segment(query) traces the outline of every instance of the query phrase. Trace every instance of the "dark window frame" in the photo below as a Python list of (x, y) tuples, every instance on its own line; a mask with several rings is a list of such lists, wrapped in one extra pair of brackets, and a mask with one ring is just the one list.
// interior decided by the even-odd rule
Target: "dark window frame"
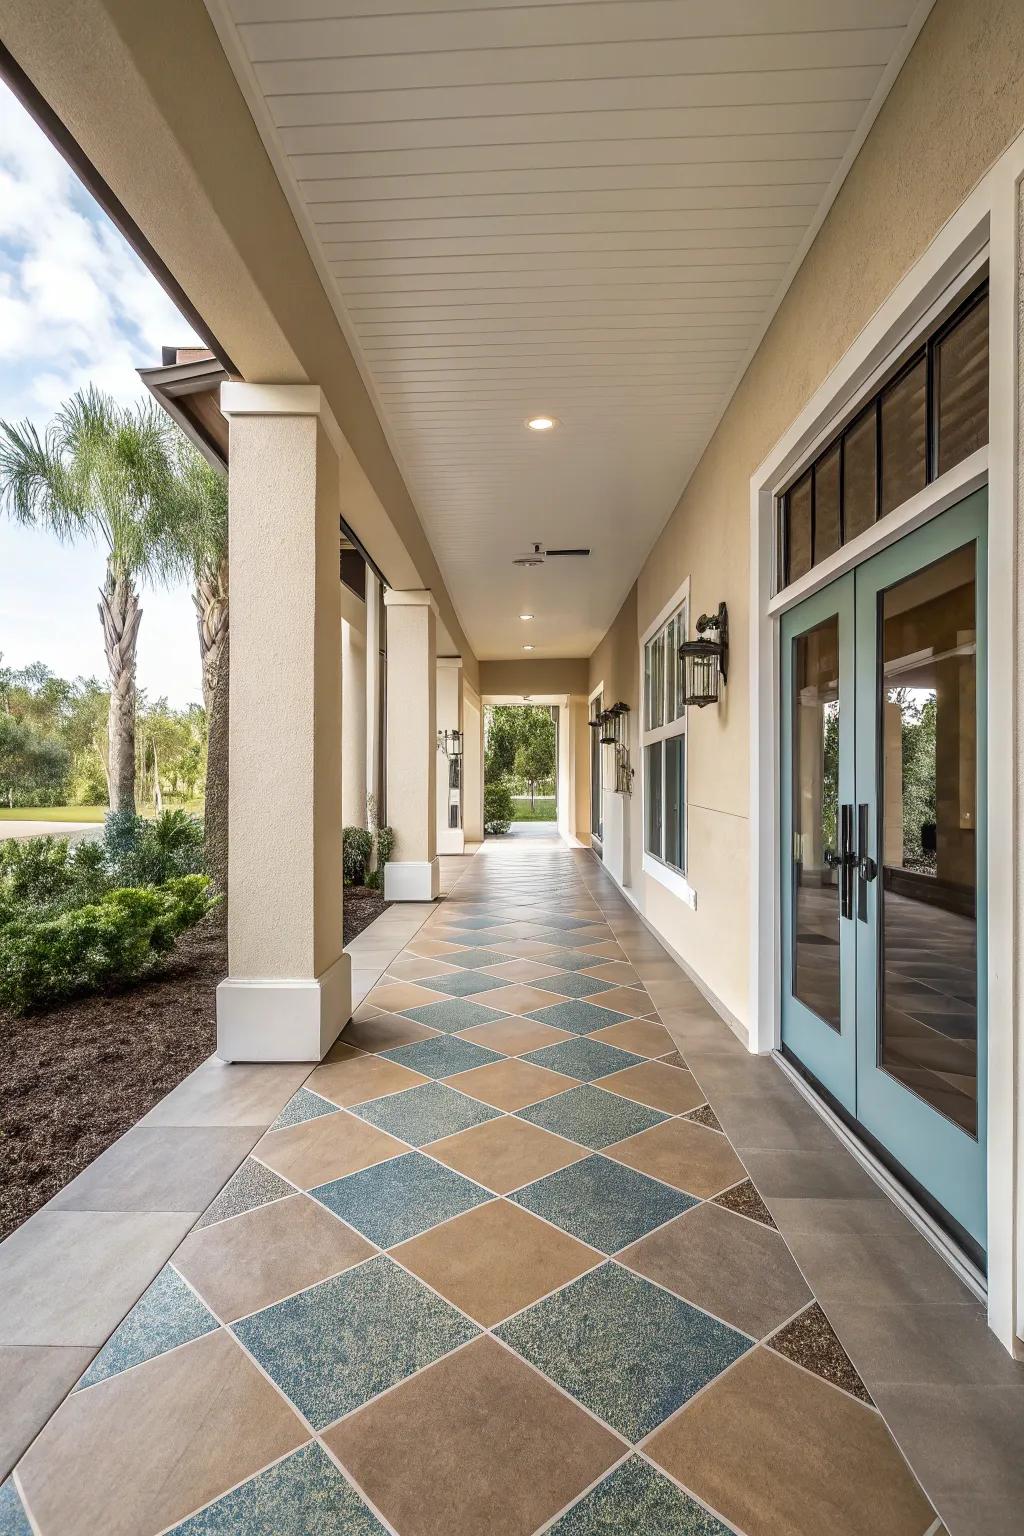
[(776, 591), (781, 591), (802, 577), (790, 576), (789, 499), (795, 487), (810, 475), (810, 562), (808, 574), (821, 562), (816, 559), (816, 472), (819, 464), (838, 444), (840, 455), (839, 480), (839, 508), (840, 550), (847, 542), (845, 495), (845, 447), (848, 434), (873, 412), (875, 425), (875, 525), (894, 514), (898, 507), (882, 513), (883, 475), (882, 400), (925, 360), (925, 488), (938, 478), (939, 426), (939, 393), (936, 388), (937, 348), (990, 294), (987, 274), (923, 340), (919, 341), (845, 423), (821, 447), (810, 461), (803, 463), (776, 498)]

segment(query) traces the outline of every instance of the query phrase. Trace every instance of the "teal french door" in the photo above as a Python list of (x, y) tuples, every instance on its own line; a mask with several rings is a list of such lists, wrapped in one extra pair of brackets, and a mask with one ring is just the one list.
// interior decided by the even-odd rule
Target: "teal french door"
[(800, 1063), (979, 1255), (986, 1247), (985, 767), (986, 493), (982, 490), (785, 613), (781, 625), (782, 1040), (785, 1051)]

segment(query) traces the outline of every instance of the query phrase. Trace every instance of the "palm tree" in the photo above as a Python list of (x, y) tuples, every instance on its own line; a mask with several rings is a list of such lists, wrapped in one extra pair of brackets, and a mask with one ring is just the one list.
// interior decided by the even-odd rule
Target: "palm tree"
[(41, 437), (31, 422), (0, 423), (0, 502), (19, 523), (46, 527), (65, 543), (84, 535), (100, 541), (107, 548), (106, 572), (99, 603), (110, 682), (108, 779), (110, 807), (115, 811), (135, 811), (135, 726), (137, 641), (142, 612), (138, 594), (139, 583), (159, 567), (160, 530), (175, 502), (176, 489), (170, 424), (156, 403), (124, 408), (92, 386), (77, 392), (60, 410)]
[(174, 501), (164, 508), (156, 555), (163, 579), (185, 579), (192, 583), (200, 647), (203, 695), (208, 727), (205, 815), (206, 863), (217, 886), (226, 895), (227, 875), (229, 606), (228, 601), (228, 506), (226, 477), (208, 464), (184, 435), (176, 431), (174, 455), (176, 490)]

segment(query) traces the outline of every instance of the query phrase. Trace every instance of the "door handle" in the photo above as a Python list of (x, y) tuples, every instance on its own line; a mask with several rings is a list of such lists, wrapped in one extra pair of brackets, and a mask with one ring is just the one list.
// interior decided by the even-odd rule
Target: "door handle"
[(852, 805), (844, 803), (840, 808), (840, 850), (827, 849), (822, 857), (827, 868), (840, 871), (840, 916), (849, 919), (853, 917), (853, 875), (857, 860), (853, 847), (852, 826), (853, 822)]
[(876, 861), (868, 852), (869, 814), (869, 805), (861, 802), (858, 806), (858, 829), (856, 866), (859, 877), (857, 918), (867, 924), (868, 918), (868, 884), (877, 877), (878, 869)]

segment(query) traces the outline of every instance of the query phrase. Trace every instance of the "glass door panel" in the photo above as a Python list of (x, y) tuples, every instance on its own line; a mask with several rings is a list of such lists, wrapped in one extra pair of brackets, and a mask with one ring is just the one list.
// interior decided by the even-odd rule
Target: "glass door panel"
[(855, 1099), (853, 906), (852, 901), (853, 702), (853, 578), (845, 576), (785, 616), (782, 625), (783, 721), (783, 978), (782, 1041), (834, 1096), (852, 1111)]
[(985, 1229), (984, 1094), (979, 1092), (985, 1056), (984, 1016), (978, 989), (984, 941), (984, 888), (979, 787), (983, 782), (984, 734), (983, 702), (985, 495), (981, 493), (869, 561), (857, 571), (857, 796), (863, 856), (858, 877), (858, 1118), (921, 1186), (982, 1249)]

